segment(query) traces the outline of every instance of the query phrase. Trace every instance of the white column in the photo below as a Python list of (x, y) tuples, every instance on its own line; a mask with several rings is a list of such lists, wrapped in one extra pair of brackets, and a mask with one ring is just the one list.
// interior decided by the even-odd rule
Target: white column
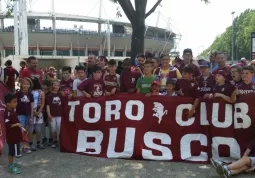
[(86, 43), (85, 48), (85, 56), (88, 56), (88, 45)]
[(4, 29), (4, 19), (0, 19), (0, 29)]
[(39, 44), (37, 41), (37, 56), (39, 56), (40, 55)]
[(103, 48), (102, 50), (102, 44), (100, 44), (99, 47), (99, 53), (98, 51), (99, 56), (103, 55), (103, 50), (102, 52)]
[(126, 57), (127, 51), (127, 46), (126, 46), (123, 52), (123, 57)]
[(20, 28), (21, 40), (20, 51), (20, 55), (28, 55), (28, 38), (27, 21), (27, 13), (26, 4), (26, 0), (19, 0), (19, 11), (21, 15), (20, 16)]
[(3, 53), (4, 59), (6, 56), (6, 51), (7, 50), (3, 49)]
[(73, 56), (73, 46), (71, 42), (70, 49), (70, 56)]
[(19, 33), (19, 17), (18, 6), (18, 2), (16, 1), (14, 1), (14, 8), (13, 12), (14, 16), (14, 43), (15, 51), (15, 55), (19, 55), (20, 53), (20, 48)]
[(114, 58), (115, 54), (115, 49), (116, 51), (115, 46), (114, 44), (112, 51), (112, 55)]

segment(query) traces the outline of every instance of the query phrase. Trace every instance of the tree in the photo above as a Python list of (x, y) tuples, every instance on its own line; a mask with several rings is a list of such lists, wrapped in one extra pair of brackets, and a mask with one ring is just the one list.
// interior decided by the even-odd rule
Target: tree
[[(118, 2), (119, 3), (130, 22), (132, 26), (133, 32), (132, 31), (131, 51), (131, 58), (134, 64), (135, 56), (139, 53), (143, 53), (144, 51), (144, 41), (145, 23), (145, 19), (153, 13), (163, 0), (157, 0), (153, 7), (147, 12), (146, 13), (147, 0), (134, 0), (135, 10), (131, 2), (131, 0), (110, 0), (116, 3)], [(204, 3), (209, 3), (209, 0), (200, 0), (206, 2)]]
[[(250, 36), (251, 32), (255, 32), (255, 10), (247, 9), (237, 17), (234, 20), (234, 25), (235, 29), (234, 34), (234, 59), (237, 60), (243, 57), (249, 58), (250, 56), (251, 51), (250, 42)], [(212, 51), (221, 51), (225, 52), (228, 56), (228, 60), (229, 59), (231, 58), (232, 50), (232, 26), (226, 27), (226, 31), (216, 38), (212, 44), (206, 50), (202, 52), (202, 55), (207, 55)]]

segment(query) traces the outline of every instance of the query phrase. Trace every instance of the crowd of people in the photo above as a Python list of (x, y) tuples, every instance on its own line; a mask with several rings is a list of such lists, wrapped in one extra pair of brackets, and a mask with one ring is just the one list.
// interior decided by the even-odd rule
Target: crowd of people
[[(20, 61), (21, 68), (19, 72), (11, 66), (13, 61), (9, 60), (5, 63), (4, 76), (4, 82), (10, 89), (13, 93), (5, 95), (6, 108), (5, 115), (5, 122), (7, 134), (7, 143), (9, 146), (9, 171), (12, 173), (20, 173), (19, 166), (13, 160), (14, 157), (21, 157), (20, 149), (24, 153), (29, 153), (38, 149), (43, 149), (47, 146), (54, 148), (58, 147), (62, 112), (61, 102), (63, 97), (71, 98), (76, 97), (95, 98), (103, 96), (112, 96), (122, 92), (145, 95), (145, 97), (160, 96), (176, 96), (191, 97), (194, 101), (193, 106), (187, 114), (188, 118), (193, 116), (201, 98), (206, 99), (220, 98), (229, 103), (235, 103), (240, 96), (247, 95), (255, 92), (254, 76), (255, 66), (255, 61), (247, 62), (246, 58), (234, 65), (227, 65), (227, 57), (225, 53), (221, 52), (213, 52), (210, 56), (210, 61), (203, 60), (199, 60), (197, 66), (193, 60), (192, 49), (185, 49), (181, 58), (176, 58), (173, 65), (171, 62), (169, 55), (162, 55), (157, 59), (151, 55), (137, 54), (136, 64), (132, 65), (131, 59), (127, 58), (123, 61), (118, 63), (113, 59), (109, 60), (104, 56), (89, 55), (85, 64), (76, 66), (73, 75), (71, 66), (64, 66), (61, 70), (61, 78), (58, 79), (53, 66), (45, 70), (37, 69), (38, 60), (33, 56), (29, 57), (26, 61)], [(231, 167), (227, 167), (217, 161), (213, 160), (212, 161), (220, 174), (228, 176), (238, 173), (237, 170), (233, 172)], [(254, 143), (247, 156), (246, 169), (239, 170), (255, 170), (255, 157), (247, 158), (251, 154), (255, 155), (255, 147)], [(15, 81), (19, 80), (19, 92), (15, 86)], [(33, 135), (36, 135), (36, 144), (33, 143)], [(45, 134), (47, 126), (49, 133)], [(27, 140), (23, 136), (28, 134)], [(220, 169), (221, 165), (225, 166)]]

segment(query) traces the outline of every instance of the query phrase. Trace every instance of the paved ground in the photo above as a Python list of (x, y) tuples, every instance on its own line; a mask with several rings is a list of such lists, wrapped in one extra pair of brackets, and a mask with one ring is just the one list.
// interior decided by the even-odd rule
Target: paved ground
[[(18, 160), (22, 165), (21, 174), (16, 176), (12, 175), (7, 172), (7, 151), (5, 147), (4, 156), (0, 157), (0, 178), (6, 178), (13, 177), (17, 178), (21, 177), (28, 178), (76, 178), (80, 177), (91, 178), (193, 178), (191, 177), (200, 178), (215, 178), (219, 177), (212, 167), (209, 165), (192, 164), (167, 162), (153, 161), (143, 161), (115, 159), (110, 159), (86, 156), (67, 153), (60, 153), (57, 149), (53, 149), (49, 147), (49, 148), (32, 153), (24, 156)], [(254, 178), (255, 174), (244, 174), (236, 178)]]

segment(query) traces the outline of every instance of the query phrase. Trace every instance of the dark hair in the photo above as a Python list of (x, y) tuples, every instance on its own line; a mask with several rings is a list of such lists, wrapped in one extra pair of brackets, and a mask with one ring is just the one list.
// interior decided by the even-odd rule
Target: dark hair
[(130, 58), (126, 58), (123, 60), (123, 64), (125, 62), (131, 64), (131, 59)]
[(51, 83), (51, 81), (47, 80), (43, 80), (42, 85), (44, 85), (48, 87), (50, 87)]
[(5, 63), (6, 66), (11, 66), (12, 65), (12, 61), (11, 60), (7, 60)]
[(236, 65), (232, 65), (231, 68), (232, 69), (238, 69), (236, 70), (240, 73), (242, 73), (243, 69), (240, 65), (234, 64)]
[(191, 74), (194, 74), (194, 68), (192, 64), (188, 64), (184, 66), (183, 71), (184, 72)]
[(37, 60), (38, 59), (34, 56), (30, 56), (29, 58), (28, 56), (27, 63), (29, 63), (33, 60)]
[(9, 94), (6, 94), (4, 98), (5, 102), (5, 103), (9, 103), (14, 99), (18, 97), (16, 95), (12, 93), (7, 93)]
[(19, 64), (22, 65), (26, 65), (26, 61), (25, 60), (21, 60)]
[(67, 71), (70, 73), (71, 73), (71, 67), (69, 66), (66, 66), (62, 67), (62, 72)]
[(100, 66), (96, 65), (92, 68), (92, 72), (95, 73), (98, 71), (101, 71), (102, 69)]
[(175, 86), (176, 84), (176, 80), (172, 79), (168, 79), (166, 83), (167, 84), (171, 84)]
[(254, 71), (254, 67), (252, 66), (245, 66), (244, 68), (243, 66), (243, 71), (246, 70), (252, 73), (253, 75)]
[(137, 58), (142, 57), (140, 58), (145, 58), (145, 55), (142, 53), (141, 53), (137, 55)]
[(37, 90), (41, 89), (41, 85), (39, 80), (37, 79), (32, 79), (33, 86), (33, 90)]
[(108, 65), (112, 66), (116, 66), (116, 61), (114, 59), (110, 59), (112, 60), (109, 60)]
[(163, 58), (168, 58), (170, 61), (170, 56), (166, 54), (161, 54), (160, 57), (161, 61)]
[(79, 65), (80, 66), (76, 66), (75, 69), (77, 71), (81, 70), (86, 71), (86, 67)]
[(145, 57), (147, 58), (145, 59), (152, 58), (155, 56), (153, 54), (149, 52), (150, 53), (146, 53)]
[(144, 65), (151, 64), (149, 65), (153, 66), (153, 62), (151, 61), (146, 60), (144, 64)]
[(118, 67), (121, 67), (123, 62), (122, 61), (118, 61)]
[(98, 59), (101, 58), (102, 58), (106, 65), (108, 63), (108, 59), (104, 56), (99, 56)]

